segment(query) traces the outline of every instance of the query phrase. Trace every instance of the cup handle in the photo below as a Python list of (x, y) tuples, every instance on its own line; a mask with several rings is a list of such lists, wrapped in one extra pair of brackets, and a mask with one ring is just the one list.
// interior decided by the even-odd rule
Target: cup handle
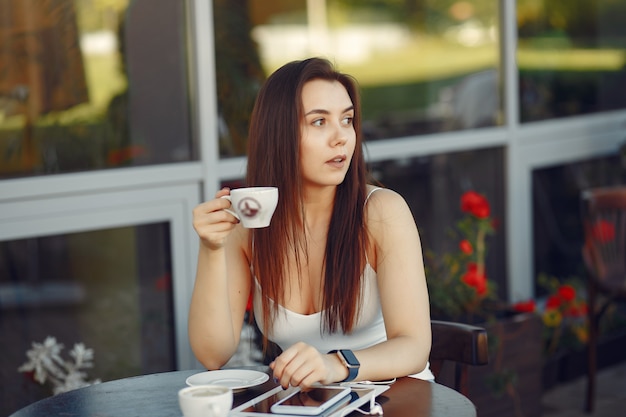
[[(222, 209), (224, 210), (232, 215), (239, 220), (241, 220), (237, 213), (230, 209)], [(230, 195), (224, 195), (219, 198), (224, 198), (232, 202)]]

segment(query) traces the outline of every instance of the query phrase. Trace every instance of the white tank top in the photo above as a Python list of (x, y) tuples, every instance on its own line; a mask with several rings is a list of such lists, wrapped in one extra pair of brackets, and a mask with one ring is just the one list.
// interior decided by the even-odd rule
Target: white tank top
[(263, 322), (261, 309), (262, 295), (261, 287), (255, 278), (254, 304), (254, 315), (259, 329), (283, 350), (297, 342), (302, 341), (317, 348), (321, 352), (327, 352), (334, 349), (344, 349), (359, 350), (377, 344), (386, 340), (386, 333), (376, 283), (376, 273), (368, 263), (364, 271), (364, 278), (363, 305), (351, 334), (340, 332), (330, 334), (322, 332), (321, 324), (323, 312), (319, 312), (307, 315), (296, 313), (280, 305), (278, 307), (278, 314), (274, 322), (273, 331), (268, 333)]
[[(359, 316), (351, 333), (347, 334), (340, 331), (330, 334), (322, 331), (321, 323), (323, 312), (319, 312), (307, 315), (296, 313), (278, 304), (278, 312), (272, 331), (268, 332), (264, 325), (262, 315), (262, 289), (255, 277), (254, 298), (253, 306), (255, 320), (260, 330), (271, 342), (276, 343), (283, 351), (297, 342), (304, 342), (314, 347), (319, 351), (324, 353), (336, 349), (360, 350), (377, 344), (387, 340), (377, 284), (377, 274), (368, 262), (365, 267), (363, 274), (363, 296), (362, 305)], [(426, 368), (421, 372), (412, 376), (427, 380), (435, 380), (427, 364)], [(381, 188), (375, 188), (368, 194), (367, 198), (375, 191)]]

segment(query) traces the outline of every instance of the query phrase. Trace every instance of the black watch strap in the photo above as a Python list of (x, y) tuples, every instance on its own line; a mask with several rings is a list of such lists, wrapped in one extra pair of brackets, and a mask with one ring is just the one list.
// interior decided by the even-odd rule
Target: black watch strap
[(344, 382), (353, 381), (357, 377), (360, 366), (360, 363), (352, 351), (348, 349), (340, 349), (338, 350), (332, 350), (328, 353), (334, 353), (338, 355), (341, 360), (347, 368), (349, 372), (347, 378), (339, 382)]

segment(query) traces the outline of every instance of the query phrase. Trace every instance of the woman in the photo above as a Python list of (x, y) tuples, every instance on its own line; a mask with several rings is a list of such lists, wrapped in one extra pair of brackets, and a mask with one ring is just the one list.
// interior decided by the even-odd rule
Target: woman
[(326, 59), (313, 58), (286, 64), (270, 76), (260, 91), (252, 115), (249, 138), (247, 180), (249, 186), (277, 185), (281, 196), (269, 228), (244, 230), (235, 217), (225, 211), (231, 202), (221, 197), (230, 193), (228, 189), (219, 190), (214, 199), (194, 208), (194, 227), (200, 238), (197, 274), (190, 308), (189, 325), (190, 342), (197, 359), (209, 369), (219, 369), (237, 349), (249, 293), (254, 295), (254, 316), (265, 338), (281, 346), (282, 351), (269, 366), (282, 386), (307, 386), (351, 380), (382, 380), (422, 372), (418, 377), (432, 379), (427, 362), (431, 344), (429, 304), (418, 231), (406, 202), (398, 193), (368, 185), (362, 146), (359, 96), (355, 81), (349, 76), (336, 72)]

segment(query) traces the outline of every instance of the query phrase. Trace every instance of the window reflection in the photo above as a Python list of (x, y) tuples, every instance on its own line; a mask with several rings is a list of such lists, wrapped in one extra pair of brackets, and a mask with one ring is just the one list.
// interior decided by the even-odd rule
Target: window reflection
[(30, 1), (0, 0), (0, 178), (101, 169), (117, 167), (192, 160), (186, 67), (184, 3), (164, 0), (114, 0), (103, 2), (87, 0), (36, 0)]
[(4, 341), (0, 358), (0, 415), (6, 415), (37, 400), (49, 396), (51, 392), (34, 381), (32, 377), (18, 372), (18, 367), (26, 361), (26, 352), (34, 341), (40, 343), (49, 335), (65, 346), (67, 354), (75, 343), (83, 342), (87, 347), (94, 349), (94, 368), (88, 370), (90, 380), (98, 378), (104, 381), (137, 375), (173, 370), (176, 366), (175, 337), (174, 333), (169, 226), (168, 222), (147, 225), (0, 242), (0, 333)]
[(626, 108), (626, 97), (623, 93), (626, 89), (626, 29), (622, 18), (626, 13), (626, 0), (607, 1), (559, 0), (517, 0), (517, 7), (519, 40), (517, 55), (519, 68), (520, 118), (522, 123)]
[(399, 193), (407, 200), (417, 224), (424, 254), (433, 253), (438, 259), (443, 254), (458, 250), (458, 241), (450, 238), (450, 233), (456, 223), (463, 215), (460, 208), (460, 196), (466, 191), (473, 190), (485, 195), (489, 199), (496, 234), (489, 237), (489, 253), (486, 260), (487, 275), (491, 281), (495, 283), (498, 293), (502, 298), (506, 298), (506, 252), (505, 248), (506, 234), (505, 226), (504, 157), (503, 148), (490, 148), (473, 151), (455, 152), (370, 163), (369, 168), (373, 176), (385, 186)]
[[(532, 174), (533, 204), (533, 217), (534, 221), (533, 234), (534, 266), (535, 280), (542, 273), (564, 280), (574, 278), (584, 280), (586, 272), (581, 255), (581, 249), (584, 243), (580, 209), (580, 196), (582, 191), (589, 188), (624, 184), (626, 180), (625, 164), (618, 152), (607, 156), (578, 161), (571, 163), (543, 168), (534, 170)], [(543, 296), (547, 290), (535, 281), (535, 292)], [(625, 152), (626, 148), (622, 147), (621, 152)]]
[(328, 57), (343, 71), (355, 76), (361, 85), (363, 97), (363, 123), (366, 139), (375, 140), (497, 125), (502, 123), (499, 82), (498, 21), (498, 2), (483, 0), (448, 2), (431, 1), (419, 2), (329, 0), (304, 0), (289, 2), (259, 0), (245, 1), (215, 0), (214, 5), (215, 21), (218, 101), (220, 116), (220, 148), (222, 156), (245, 155), (248, 119), (258, 88), (267, 75), (286, 62), (315, 55)]

